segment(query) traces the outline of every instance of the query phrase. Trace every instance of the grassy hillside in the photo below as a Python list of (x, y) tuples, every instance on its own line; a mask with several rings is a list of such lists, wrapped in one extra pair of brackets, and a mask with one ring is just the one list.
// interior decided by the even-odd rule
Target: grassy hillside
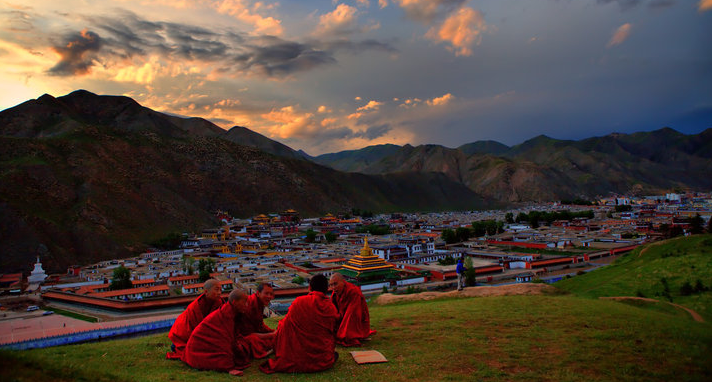
[[(584, 297), (623, 296), (635, 296), (646, 297), (679, 304), (695, 310), (707, 321), (712, 321), (712, 267), (712, 235), (707, 234), (679, 238), (651, 244), (637, 249), (618, 259), (612, 266), (601, 268), (592, 272), (556, 283), (556, 287)], [(687, 283), (692, 289), (691, 293), (685, 292), (682, 287)], [(707, 291), (699, 291), (698, 280)]]
[[(711, 324), (695, 322), (688, 316), (637, 307), (613, 301), (581, 298), (570, 295), (547, 295), (449, 299), (371, 307), (372, 326), (379, 332), (363, 349), (378, 349), (389, 359), (389, 363), (359, 366), (352, 360), (346, 348), (339, 347), (340, 358), (333, 370), (309, 375), (265, 375), (258, 371), (258, 360), (245, 372), (244, 380), (265, 381), (459, 381), (463, 380), (496, 381), (702, 381), (712, 379), (712, 364), (708, 361), (712, 347)], [(224, 373), (194, 371), (180, 362), (162, 359), (170, 344), (165, 333), (147, 337), (29, 351), (0, 353), (0, 371), (4, 380), (27, 381), (50, 379), (58, 380), (125, 381), (192, 381), (208, 378), (215, 381), (236, 380)]]

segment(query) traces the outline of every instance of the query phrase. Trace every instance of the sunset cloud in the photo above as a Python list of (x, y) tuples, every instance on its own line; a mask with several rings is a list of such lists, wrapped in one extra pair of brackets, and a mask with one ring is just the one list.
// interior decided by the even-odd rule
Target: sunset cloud
[(430, 24), (436, 19), (459, 9), (468, 1), (466, 0), (394, 0), (406, 13), (407, 16), (412, 19), (426, 24)]
[(267, 6), (261, 1), (254, 2), (246, 0), (223, 0), (212, 2), (212, 6), (220, 13), (227, 14), (232, 16), (239, 20), (249, 24), (255, 27), (254, 33), (266, 34), (278, 36), (282, 35), (284, 32), (281, 21), (271, 16), (263, 16), (259, 14), (260, 11), (272, 9), (274, 7)]
[(448, 104), (451, 101), (455, 98), (451, 93), (448, 93), (444, 95), (443, 96), (434, 98), (430, 100), (427, 100), (426, 103), (431, 106), (440, 106)]
[(378, 110), (381, 105), (382, 107), (383, 103), (382, 102), (374, 101), (376, 100), (372, 100), (367, 103), (367, 104), (363, 106), (358, 108), (357, 111), (363, 111)]
[(472, 49), (474, 45), (478, 45), (481, 41), (481, 33), (487, 30), (487, 26), (480, 12), (467, 7), (463, 7), (451, 15), (440, 26), (431, 28), (426, 34), (426, 37), (435, 41), (441, 41), (450, 43), (457, 56), (471, 56), (473, 53)]
[(339, 4), (334, 11), (320, 16), (318, 25), (314, 33), (316, 35), (344, 34), (355, 28), (357, 23), (357, 14), (358, 10), (354, 7), (344, 4)]
[(611, 39), (606, 46), (609, 48), (621, 44), (629, 37), (632, 26), (629, 22), (620, 26), (615, 32)]
[(272, 135), (282, 138), (299, 137), (303, 138), (314, 134), (317, 125), (312, 113), (298, 111), (298, 106), (286, 106), (279, 109), (274, 109), (267, 113), (260, 116), (270, 124), (267, 128)]
[(53, 50), (59, 55), (60, 59), (55, 66), (49, 69), (49, 73), (57, 75), (80, 75), (88, 73), (93, 63), (97, 58), (96, 52), (101, 49), (103, 44), (101, 39), (98, 34), (85, 29), (80, 32), (70, 34), (66, 36), (62, 45), (53, 47)]
[(707, 11), (711, 9), (712, 9), (712, 0), (700, 0), (698, 6), (698, 10), (701, 12)]

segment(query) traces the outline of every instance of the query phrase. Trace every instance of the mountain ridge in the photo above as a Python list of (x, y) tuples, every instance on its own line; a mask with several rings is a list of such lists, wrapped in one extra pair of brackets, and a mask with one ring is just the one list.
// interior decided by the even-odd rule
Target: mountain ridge
[[(61, 97), (44, 96), (0, 112), (0, 224), (4, 236), (0, 244), (0, 269), (4, 272), (27, 271), (38, 253), (42, 251), (44, 268), (51, 272), (63, 272), (67, 266), (135, 255), (149, 243), (173, 232), (196, 231), (216, 225), (214, 211), (225, 210), (238, 218), (294, 208), (304, 216), (315, 216), (328, 212), (350, 212), (352, 208), (376, 211), (472, 209), (485, 207), (483, 199), (471, 190), (439, 173), (402, 173), (385, 176), (341, 172), (306, 160), (300, 155), (287, 157), (291, 152), (275, 142), (241, 127), (227, 132), (200, 118), (182, 118), (155, 112), (126, 97), (95, 95), (83, 90)], [(263, 151), (251, 145), (268, 148)]]

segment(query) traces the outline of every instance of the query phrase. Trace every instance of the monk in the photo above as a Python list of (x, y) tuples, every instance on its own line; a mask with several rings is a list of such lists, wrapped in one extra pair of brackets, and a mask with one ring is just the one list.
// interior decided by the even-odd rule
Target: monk
[(223, 304), (220, 308), (209, 315), (195, 328), (188, 341), (183, 354), (182, 360), (190, 366), (197, 369), (206, 370), (228, 371), (232, 375), (238, 376), (243, 374), (242, 370), (249, 367), (253, 352), (251, 344), (255, 339), (264, 336), (273, 336), (273, 334), (254, 333), (246, 337), (239, 334), (237, 322), (244, 319), (247, 308), (247, 295), (243, 290), (235, 289), (229, 294), (228, 303)]
[(334, 273), (330, 279), (329, 285), (332, 290), (331, 300), (339, 312), (339, 322), (336, 337), (337, 343), (343, 346), (360, 346), (362, 341), (377, 332), (370, 329), (370, 319), (368, 307), (360, 288), (346, 281), (341, 273)]
[(260, 366), (260, 370), (268, 374), (276, 372), (317, 372), (331, 368), (338, 358), (338, 353), (335, 352), (335, 330), (338, 317), (338, 312), (326, 295), (328, 288), (328, 281), (324, 275), (315, 275), (310, 279), (308, 295), (297, 297), (291, 305), (286, 316), (279, 322), (276, 334), (275, 357), (269, 360)]
[(182, 355), (187, 342), (194, 328), (209, 314), (220, 307), (223, 303), (221, 296), (221, 287), (219, 281), (215, 279), (208, 279), (204, 284), (203, 289), (203, 293), (187, 307), (185, 311), (179, 315), (170, 330), (168, 336), (172, 343), (171, 351), (166, 354), (166, 359), (180, 359)]
[[(238, 321), (238, 332), (243, 336), (247, 336), (254, 333), (272, 333), (275, 331), (263, 323), (263, 316), (264, 308), (269, 305), (274, 296), (274, 291), (272, 286), (268, 283), (260, 283), (257, 288), (257, 292), (249, 296), (247, 302), (247, 310), (244, 315), (244, 319)], [(274, 335), (270, 336), (252, 336), (252, 344), (253, 358), (262, 358), (270, 354), (274, 347)]]

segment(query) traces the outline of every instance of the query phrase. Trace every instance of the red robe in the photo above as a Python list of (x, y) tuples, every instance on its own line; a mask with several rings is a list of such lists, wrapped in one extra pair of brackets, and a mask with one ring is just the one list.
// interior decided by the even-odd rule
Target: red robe
[(338, 318), (338, 313), (336, 309), (326, 296), (320, 292), (312, 291), (308, 295), (297, 297), (291, 305), (287, 314), (279, 323), (276, 336), (275, 357), (262, 364), (260, 368), (264, 373), (285, 372), (315, 372), (325, 370), (333, 366), (337, 358), (335, 351), (335, 329)]
[(345, 282), (345, 286), (340, 294), (333, 292), (331, 298), (339, 313), (340, 319), (336, 337), (338, 343), (343, 346), (361, 346), (360, 340), (364, 339), (377, 332), (370, 330), (370, 319), (368, 307), (364, 297), (359, 287), (348, 282)]
[(243, 336), (247, 337), (250, 341), (251, 350), (253, 358), (263, 358), (270, 354), (274, 346), (274, 336), (266, 338), (255, 336), (250, 336), (250, 334), (257, 333), (271, 333), (275, 331), (263, 323), (263, 316), (264, 306), (256, 294), (248, 295), (247, 306), (247, 311), (242, 315), (242, 319), (236, 323), (238, 332)]
[(225, 303), (220, 308), (209, 315), (195, 328), (188, 341), (183, 354), (182, 360), (190, 366), (197, 369), (208, 370), (229, 371), (235, 369), (246, 369), (250, 364), (251, 353), (250, 341), (243, 337), (237, 330), (236, 320), (241, 320), (240, 314), (235, 312), (231, 304)]
[(222, 299), (217, 300), (211, 300), (206, 298), (205, 294), (201, 294), (199, 297), (189, 304), (185, 311), (179, 315), (170, 330), (168, 336), (175, 347), (175, 351), (166, 353), (166, 359), (180, 359), (190, 336), (192, 332), (202, 320), (212, 312), (220, 307), (223, 303)]

